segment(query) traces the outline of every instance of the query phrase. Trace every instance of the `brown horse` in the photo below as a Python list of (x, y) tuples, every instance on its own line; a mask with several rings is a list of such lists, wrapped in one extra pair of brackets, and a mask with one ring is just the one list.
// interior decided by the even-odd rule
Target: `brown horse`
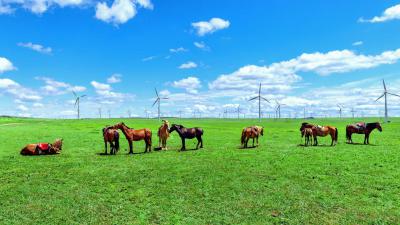
[(53, 144), (47, 143), (29, 144), (24, 147), (20, 152), (21, 155), (47, 155), (58, 154), (60, 153), (62, 149), (62, 145), (63, 139), (56, 139), (54, 143)]
[(353, 143), (352, 139), (352, 135), (353, 133), (358, 134), (364, 134), (364, 144), (369, 144), (369, 138), (371, 133), (374, 129), (378, 129), (381, 133), (382, 132), (382, 128), (380, 122), (368, 123), (360, 122), (362, 123), (358, 123), (349, 125), (346, 126), (346, 138), (348, 143)]
[(159, 127), (158, 131), (159, 143), (159, 149), (163, 150), (167, 150), (167, 140), (169, 137), (170, 136), (169, 129), (170, 124), (169, 123), (167, 120), (163, 120), (163, 124)]
[(127, 126), (122, 122), (111, 127), (111, 128), (116, 129), (120, 129), (124, 134), (129, 144), (129, 154), (133, 154), (133, 147), (132, 143), (133, 141), (137, 141), (144, 140), (145, 142), (145, 152), (151, 152), (151, 147), (152, 143), (151, 138), (152, 140), (152, 133), (150, 129), (145, 128), (136, 130)]
[(263, 135), (264, 128), (260, 126), (252, 126), (243, 129), (241, 139), (241, 143), (243, 147), (243, 148), (247, 148), (249, 139), (252, 138), (253, 140), (253, 147), (255, 147), (254, 143), (256, 138), (257, 147), (259, 144), (258, 139), (260, 134), (262, 137)]
[(305, 128), (311, 128), (313, 132), (314, 144), (314, 146), (317, 146), (318, 144), (317, 136), (324, 137), (328, 135), (330, 135), (332, 140), (331, 145), (332, 146), (337, 144), (338, 136), (338, 130), (336, 127), (330, 126), (317, 126), (312, 124), (306, 123), (302, 123), (300, 130), (302, 133)]
[(111, 155), (115, 155), (119, 150), (119, 134), (117, 130), (110, 127), (105, 127), (107, 128), (103, 128), (103, 135), (105, 147), (105, 155), (107, 155), (107, 143), (110, 143), (110, 153)]
[(172, 124), (171, 128), (169, 129), (169, 133), (176, 131), (179, 135), (181, 139), (182, 143), (181, 151), (182, 150), (186, 150), (185, 141), (185, 139), (191, 139), (196, 138), (198, 141), (196, 148), (196, 151), (199, 147), (200, 144), (200, 148), (203, 148), (203, 143), (202, 136), (204, 132), (202, 128), (194, 127), (196, 128), (185, 128), (184, 126), (180, 125)]
[(305, 144), (303, 145), (307, 146), (311, 144), (313, 136), (313, 132), (311, 128), (306, 128), (301, 132), (302, 134), (302, 138), (303, 136), (305, 140)]

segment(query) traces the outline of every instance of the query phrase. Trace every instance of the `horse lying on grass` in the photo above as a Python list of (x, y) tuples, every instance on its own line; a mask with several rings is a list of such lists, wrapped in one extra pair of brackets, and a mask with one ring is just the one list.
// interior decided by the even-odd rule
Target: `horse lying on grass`
[(62, 145), (63, 139), (56, 139), (54, 143), (53, 144), (47, 143), (29, 144), (24, 147), (20, 152), (21, 155), (47, 155), (58, 154), (60, 153), (62, 149)]
[(241, 146), (242, 144), (243, 148), (247, 148), (249, 139), (252, 138), (253, 140), (253, 147), (255, 147), (254, 143), (256, 138), (257, 147), (258, 145), (259, 147), (259, 143), (258, 141), (259, 135), (263, 136), (263, 132), (264, 128), (260, 126), (250, 126), (252, 127), (247, 127), (243, 129), (241, 137)]

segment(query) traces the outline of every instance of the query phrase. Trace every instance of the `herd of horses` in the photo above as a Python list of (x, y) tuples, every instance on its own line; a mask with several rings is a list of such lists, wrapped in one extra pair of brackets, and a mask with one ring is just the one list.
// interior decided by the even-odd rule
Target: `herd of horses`
[[(119, 130), (123, 133), (129, 145), (129, 154), (133, 154), (133, 142), (144, 140), (145, 144), (145, 152), (151, 152), (152, 140), (152, 132), (149, 128), (138, 129), (130, 128), (122, 122), (114, 125), (103, 128), (102, 131), (105, 147), (105, 155), (107, 155), (108, 145), (110, 146), (110, 155), (116, 155), (120, 148), (119, 137), (120, 139)], [(186, 150), (185, 139), (197, 139), (197, 144), (195, 149), (203, 148), (203, 137), (204, 132), (202, 128), (197, 127), (191, 128), (187, 128), (182, 125), (174, 124), (171, 125), (167, 120), (163, 120), (161, 125), (158, 130), (157, 135), (159, 139), (159, 147), (154, 150), (167, 150), (167, 140), (172, 132), (176, 131), (181, 139), (182, 144), (181, 151)], [(338, 139), (338, 128), (331, 126), (323, 126), (306, 123), (302, 123), (300, 128), (301, 136), (304, 140), (304, 145), (307, 146), (311, 145), (318, 146), (318, 137), (325, 137), (330, 135), (331, 139), (331, 146), (337, 145)], [(20, 151), (21, 155), (44, 155), (59, 154), (62, 149), (62, 139), (58, 139), (52, 144), (48, 143), (28, 144)], [(379, 122), (373, 123), (357, 123), (346, 126), (346, 139), (349, 144), (353, 143), (352, 134), (364, 134), (364, 144), (369, 144), (369, 138), (372, 131), (376, 129), (382, 132), (382, 128)], [(259, 145), (259, 137), (264, 135), (264, 127), (260, 126), (250, 126), (242, 129), (241, 140), (241, 146), (248, 149), (248, 142), (252, 138), (252, 148)]]

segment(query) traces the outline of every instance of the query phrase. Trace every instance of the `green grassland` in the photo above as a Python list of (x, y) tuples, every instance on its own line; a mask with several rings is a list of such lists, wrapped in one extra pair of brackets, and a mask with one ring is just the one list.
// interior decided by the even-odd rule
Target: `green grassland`
[[(399, 142), (400, 120), (395, 118), (390, 124), (384, 124), (382, 133), (375, 131), (371, 136), (371, 146), (345, 144), (345, 125), (356, 121), (349, 119), (329, 119), (310, 121), (318, 124), (338, 126), (339, 130), (339, 144), (335, 147), (330, 147), (330, 138), (320, 138), (320, 147), (302, 147), (299, 130), (301, 120), (265, 120), (261, 123), (266, 129), (258, 149), (240, 149), (240, 133), (244, 126), (259, 124), (256, 120), (182, 119), (169, 119), (173, 123), (181, 123), (188, 127), (197, 126), (204, 128), (204, 149), (179, 152), (181, 138), (174, 132), (168, 142), (169, 150), (143, 154), (144, 142), (134, 144), (134, 155), (127, 155), (128, 143), (121, 135), (121, 149), (117, 156), (102, 156), (104, 146), (101, 134), (101, 127), (122, 121), (122, 119), (101, 120), (54, 120), (2, 118), (0, 122), (0, 224), (400, 224), (400, 165)], [(51, 142), (58, 137), (64, 138), (64, 146), (62, 154), (56, 156), (24, 157), (18, 153), (25, 144), (42, 141)], [(149, 127), (153, 132), (153, 147), (157, 144), (156, 129), (160, 124), (157, 120), (135, 119), (123, 119), (127, 125), (136, 128)], [(187, 142), (187, 148), (192, 149), (196, 142), (191, 140)], [(354, 141), (361, 143), (364, 136), (354, 136)], [(378, 119), (363, 119), (372, 123)]]

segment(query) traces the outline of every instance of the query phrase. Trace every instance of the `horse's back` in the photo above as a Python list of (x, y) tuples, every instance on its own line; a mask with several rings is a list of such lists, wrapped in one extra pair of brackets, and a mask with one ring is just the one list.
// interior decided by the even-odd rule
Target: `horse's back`
[(21, 155), (35, 155), (36, 149), (36, 144), (29, 144), (25, 146), (20, 152)]

